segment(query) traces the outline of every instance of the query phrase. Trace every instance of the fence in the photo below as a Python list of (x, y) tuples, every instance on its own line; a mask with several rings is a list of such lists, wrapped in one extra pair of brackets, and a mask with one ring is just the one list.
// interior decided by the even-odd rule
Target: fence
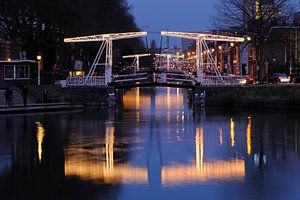
[(106, 86), (105, 81), (105, 77), (103, 76), (94, 76), (90, 77), (84, 76), (77, 76), (75, 77), (68, 77), (66, 82), (66, 86), (69, 87), (99, 87)]
[(245, 85), (247, 82), (251, 77), (249, 76), (222, 76), (223, 82), (219, 79), (221, 78), (217, 76), (203, 76), (202, 85), (207, 86), (213, 86), (230, 85)]

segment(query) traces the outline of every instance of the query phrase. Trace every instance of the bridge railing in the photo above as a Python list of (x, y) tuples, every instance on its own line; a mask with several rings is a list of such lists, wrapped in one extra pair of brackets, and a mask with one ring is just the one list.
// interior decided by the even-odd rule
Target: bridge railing
[(114, 76), (113, 78), (113, 82), (116, 83), (122, 83), (138, 81), (145, 81), (149, 80), (149, 76), (148, 73), (138, 73), (134, 74), (120, 75), (118, 75)]
[(244, 81), (250, 78), (250, 76), (242, 76), (236, 75), (238, 76), (222, 76), (223, 80), (223, 84), (222, 82), (218, 76), (203, 76), (203, 78), (202, 85), (207, 86), (211, 86), (228, 85), (243, 85), (247, 83)]
[(105, 77), (103, 76), (94, 76), (90, 77), (84, 76), (77, 76), (75, 77), (68, 77), (66, 82), (66, 86), (69, 87), (102, 87), (106, 85), (105, 82)]
[(118, 75), (113, 76), (113, 79), (116, 80), (123, 79), (127, 79), (127, 78), (129, 79), (137, 77), (147, 77), (148, 75), (148, 73), (135, 73), (137, 74), (132, 74)]
[(186, 84), (193, 84), (195, 83), (195, 79), (191, 76), (189, 76), (185, 74), (173, 73), (169, 73), (169, 72), (167, 73), (160, 73), (156, 74), (155, 78), (158, 83), (169, 83)]

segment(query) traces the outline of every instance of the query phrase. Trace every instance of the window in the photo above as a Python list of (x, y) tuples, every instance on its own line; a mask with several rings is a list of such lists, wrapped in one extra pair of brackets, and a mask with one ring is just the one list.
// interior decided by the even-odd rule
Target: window
[(23, 80), (30, 79), (30, 66), (28, 65), (7, 65), (5, 66), (4, 67), (4, 80)]
[(4, 66), (4, 79), (14, 79), (14, 66)]

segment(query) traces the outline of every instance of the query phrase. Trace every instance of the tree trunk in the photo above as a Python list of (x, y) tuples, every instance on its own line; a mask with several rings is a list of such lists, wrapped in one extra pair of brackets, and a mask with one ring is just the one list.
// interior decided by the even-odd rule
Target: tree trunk
[(266, 68), (265, 63), (265, 45), (262, 43), (256, 45), (256, 54), (257, 66), (256, 77), (259, 82), (263, 82), (267, 80)]

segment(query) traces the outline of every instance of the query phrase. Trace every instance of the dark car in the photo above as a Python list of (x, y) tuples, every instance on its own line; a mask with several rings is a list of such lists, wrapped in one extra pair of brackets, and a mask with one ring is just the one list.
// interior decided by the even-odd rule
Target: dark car
[(277, 83), (275, 84), (282, 83), (290, 83), (290, 79), (291, 80), (289, 76), (287, 74), (283, 73), (275, 73), (274, 75), (273, 73), (269, 80), (270, 83)]

